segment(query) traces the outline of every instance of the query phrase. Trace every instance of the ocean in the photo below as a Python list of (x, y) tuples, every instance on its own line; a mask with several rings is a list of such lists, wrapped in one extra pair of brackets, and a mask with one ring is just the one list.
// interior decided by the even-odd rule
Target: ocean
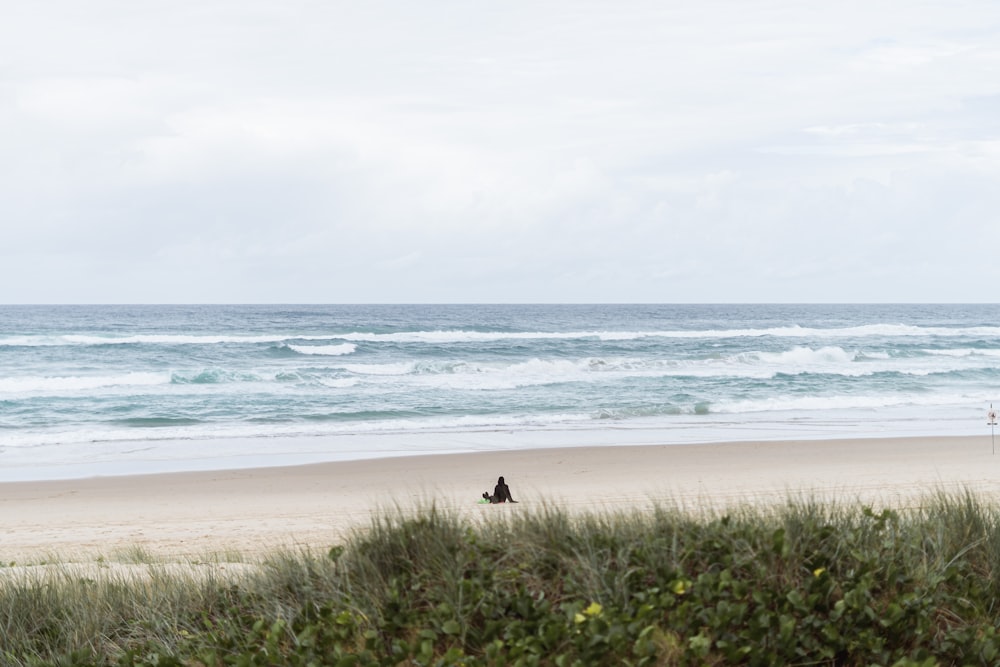
[(579, 445), (700, 443), (718, 441), (933, 435), (982, 435), (988, 445), (992, 433), (985, 416), (992, 402), (1000, 405), (1000, 305), (394, 305), (0, 306), (0, 481), (288, 464), (401, 455)]

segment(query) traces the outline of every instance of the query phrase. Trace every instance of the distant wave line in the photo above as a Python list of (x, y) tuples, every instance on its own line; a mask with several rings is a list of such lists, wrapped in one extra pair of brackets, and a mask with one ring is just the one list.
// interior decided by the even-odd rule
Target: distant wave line
[(160, 345), (195, 345), (288, 343), (292, 341), (325, 341), (413, 343), (439, 344), (489, 342), (508, 340), (559, 340), (592, 339), (604, 341), (624, 341), (650, 338), (715, 339), (761, 337), (792, 338), (935, 337), (1000, 337), (1000, 327), (989, 326), (969, 327), (926, 327), (898, 324), (872, 324), (841, 328), (823, 328), (792, 326), (767, 328), (633, 331), (544, 331), (518, 332), (457, 330), (427, 330), (384, 333), (364, 332), (333, 332), (325, 334), (271, 334), (267, 335), (179, 334), (142, 334), (126, 336), (73, 335), (19, 335), (0, 338), (0, 347), (151, 344)]
[[(944, 354), (933, 350), (925, 356), (892, 356), (879, 352), (852, 351), (836, 346), (815, 348), (799, 346), (780, 352), (748, 351), (726, 356), (683, 359), (665, 359), (634, 357), (583, 357), (575, 359), (533, 358), (511, 363), (454, 360), (409, 360), (386, 363), (333, 363), (322, 369), (235, 369), (216, 367), (154, 372), (132, 372), (119, 375), (39, 377), (17, 376), (0, 378), (0, 396), (33, 395), (71, 395), (81, 392), (117, 392), (123, 388), (147, 388), (155, 392), (160, 385), (209, 387), (253, 383), (263, 388), (272, 383), (285, 388), (304, 383), (339, 389), (354, 387), (360, 381), (370, 385), (395, 382), (447, 389), (498, 390), (572, 382), (597, 382), (664, 377), (772, 379), (779, 376), (863, 377), (880, 375), (923, 376), (970, 372), (1000, 373), (997, 351)], [(340, 356), (350, 354), (348, 348), (330, 349), (321, 354)], [(320, 350), (341, 346), (317, 346)]]
[(50, 347), (73, 346), (128, 345), (146, 344), (159, 345), (202, 345), (284, 343), (288, 341), (326, 341), (338, 338), (334, 335), (258, 335), (254, 336), (166, 334), (147, 334), (115, 337), (111, 336), (83, 335), (74, 334), (68, 335), (17, 336), (0, 338), (0, 347)]
[(137, 387), (170, 384), (170, 373), (134, 372), (112, 376), (72, 376), (38, 377), (33, 376), (0, 378), (0, 394), (47, 392), (89, 391), (121, 386)]
[(466, 330), (453, 330), (376, 333), (357, 332), (330, 336), (339, 339), (360, 342), (433, 343), (491, 342), (505, 340), (553, 340), (596, 339), (604, 341), (623, 341), (650, 338), (713, 339), (757, 337), (822, 338), (883, 336), (881, 337), (910, 337), (923, 336), (956, 337), (978, 336), (985, 337), (1000, 337), (1000, 327), (973, 327), (969, 328), (925, 327), (897, 324), (874, 324), (840, 328), (815, 328), (794, 326), (756, 329), (731, 329), (624, 331), (521, 332), (485, 332)]
[(300, 354), (306, 355), (329, 356), (341, 356), (351, 354), (356, 351), (356, 345), (352, 343), (343, 343), (335, 345), (286, 345), (289, 349)]

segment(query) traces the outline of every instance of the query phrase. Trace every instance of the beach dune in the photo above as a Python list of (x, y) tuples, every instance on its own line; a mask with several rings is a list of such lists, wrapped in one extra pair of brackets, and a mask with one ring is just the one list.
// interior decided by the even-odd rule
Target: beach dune
[[(9, 483), (0, 484), (0, 561), (5, 563), (106, 558), (137, 548), (162, 557), (197, 558), (236, 552), (250, 558), (277, 549), (326, 549), (341, 542), (353, 530), (366, 528), (380, 513), (414, 510), (431, 504), (481, 520), (511, 512), (525, 512), (549, 504), (573, 511), (651, 510), (656, 504), (677, 504), (692, 510), (784, 502), (788, 497), (862, 502), (876, 506), (911, 507), (938, 491), (971, 491), (989, 503), (1000, 499), (1000, 461), (987, 437), (925, 437), (544, 449), (392, 458), (268, 468)], [(502, 506), (478, 505), (482, 492), (491, 489), (502, 474), (519, 504)]]

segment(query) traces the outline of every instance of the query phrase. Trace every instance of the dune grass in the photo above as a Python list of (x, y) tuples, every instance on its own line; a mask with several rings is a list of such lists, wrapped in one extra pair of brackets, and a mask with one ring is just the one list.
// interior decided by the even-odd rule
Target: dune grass
[(144, 576), (122, 575), (112, 562), (95, 577), (66, 566), (50, 565), (28, 577), (0, 571), (0, 665), (82, 664), (440, 665), (723, 665), (870, 665), (997, 664), (1000, 660), (1000, 512), (969, 494), (938, 493), (914, 509), (898, 510), (796, 499), (776, 508), (747, 507), (704, 515), (662, 505), (645, 511), (572, 515), (555, 506), (523, 507), (475, 526), (430, 504), (414, 514), (388, 513), (327, 553), (278, 552), (233, 574), (171, 567), (137, 548), (118, 556), (143, 568)]

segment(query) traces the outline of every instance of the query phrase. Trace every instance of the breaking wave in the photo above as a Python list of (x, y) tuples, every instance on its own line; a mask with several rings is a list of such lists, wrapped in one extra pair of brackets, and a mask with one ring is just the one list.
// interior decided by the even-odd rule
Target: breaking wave
[(18, 377), (0, 378), (0, 394), (32, 394), (36, 393), (59, 394), (115, 388), (146, 387), (169, 384), (170, 380), (169, 374), (165, 373), (134, 372), (117, 375), (40, 377)]
[(344, 343), (336, 345), (287, 345), (288, 348), (300, 354), (307, 355), (330, 356), (341, 356), (354, 353), (356, 349), (356, 345), (352, 343)]
[[(408, 331), (385, 333), (363, 332), (335, 332), (309, 335), (293, 334), (232, 335), (142, 334), (124, 336), (67, 334), (63, 335), (17, 335), (0, 337), (0, 347), (133, 345), (137, 344), (160, 345), (198, 345), (288, 343), (288, 341), (330, 341), (427, 344), (431, 345), (512, 341), (588, 339), (598, 341), (626, 341), (653, 338), (682, 339), (799, 338), (935, 337), (940, 338), (968, 337), (989, 338), (1000, 337), (1000, 327), (988, 326), (964, 327), (935, 327), (898, 324), (871, 324), (838, 328), (822, 328), (798, 326), (759, 328), (651, 330), (623, 331), (547, 331), (509, 332), (505, 331), (447, 330)], [(288, 345), (292, 349), (307, 354), (298, 348), (308, 346)]]

